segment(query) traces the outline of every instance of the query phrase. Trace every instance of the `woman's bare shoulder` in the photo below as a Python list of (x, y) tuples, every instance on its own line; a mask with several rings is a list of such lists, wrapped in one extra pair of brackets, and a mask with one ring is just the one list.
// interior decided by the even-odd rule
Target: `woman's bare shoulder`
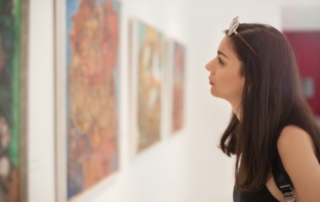
[(320, 167), (319, 162), (316, 156), (315, 147), (312, 139), (310, 135), (303, 129), (293, 125), (289, 125), (284, 128), (281, 133), (277, 143), (277, 147), (283, 164), (286, 171), (290, 177), (292, 181), (295, 188), (295, 193), (297, 197), (298, 201), (320, 201), (320, 195), (318, 195), (320, 184)]

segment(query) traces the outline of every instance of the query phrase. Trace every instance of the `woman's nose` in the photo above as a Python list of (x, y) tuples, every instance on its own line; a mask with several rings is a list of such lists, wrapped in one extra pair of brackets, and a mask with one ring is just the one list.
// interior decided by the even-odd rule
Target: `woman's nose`
[(209, 71), (209, 63), (205, 65), (206, 70)]
[(207, 71), (212, 72), (213, 70), (213, 66), (212, 61), (214, 60), (210, 61), (211, 62), (207, 63), (205, 67)]

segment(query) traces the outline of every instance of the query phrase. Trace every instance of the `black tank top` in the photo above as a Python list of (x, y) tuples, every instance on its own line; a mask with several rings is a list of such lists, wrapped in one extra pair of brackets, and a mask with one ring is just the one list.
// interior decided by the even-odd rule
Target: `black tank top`
[(257, 191), (247, 192), (238, 190), (235, 188), (234, 187), (233, 196), (233, 201), (236, 202), (279, 202), (269, 191), (265, 185), (264, 184), (263, 188)]

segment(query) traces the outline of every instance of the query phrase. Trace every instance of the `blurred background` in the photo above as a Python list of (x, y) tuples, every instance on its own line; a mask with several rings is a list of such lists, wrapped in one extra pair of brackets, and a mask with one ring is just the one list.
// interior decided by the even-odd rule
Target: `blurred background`
[[(211, 96), (208, 81), (209, 74), (205, 69), (206, 63), (215, 57), (220, 40), (224, 37), (223, 30), (227, 29), (235, 16), (239, 16), (239, 22), (256, 22), (269, 24), (282, 31), (291, 43), (296, 55), (305, 95), (314, 113), (320, 117), (320, 0), (228, 0), (222, 1), (206, 0), (120, 0), (121, 8), (119, 26), (120, 30), (119, 47), (119, 71), (120, 93), (118, 103), (120, 110), (118, 146), (119, 146), (119, 170), (92, 190), (85, 193), (75, 201), (96, 202), (192, 202), (196, 201), (207, 202), (231, 202), (234, 179), (234, 159), (226, 156), (218, 148), (220, 137), (228, 123), (232, 111), (230, 105), (225, 101)], [(185, 48), (184, 126), (173, 136), (167, 136), (135, 157), (130, 157), (130, 108), (129, 104), (130, 80), (129, 21), (134, 17), (160, 30), (167, 35), (181, 42)], [(60, 51), (55, 34), (59, 8), (58, 0), (29, 0), (28, 71), (28, 104), (27, 175), (28, 181), (27, 185), (28, 201), (33, 202), (51, 202), (58, 201), (57, 194), (58, 190), (65, 185), (59, 184), (56, 169), (56, 156), (60, 147), (56, 143), (57, 132), (55, 123), (56, 77), (56, 56)]]

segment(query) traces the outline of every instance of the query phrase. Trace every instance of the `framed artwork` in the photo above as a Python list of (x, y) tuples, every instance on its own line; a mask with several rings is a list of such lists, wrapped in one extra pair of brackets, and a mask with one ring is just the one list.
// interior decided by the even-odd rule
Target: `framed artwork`
[(185, 53), (186, 51), (184, 45), (177, 41), (172, 39), (167, 41), (168, 52), (167, 56), (168, 54), (167, 63), (168, 61), (169, 89), (170, 93), (169, 98), (171, 99), (170, 104), (170, 117), (171, 115), (170, 133), (173, 134), (182, 129), (184, 125), (185, 107)]
[(120, 28), (120, 16), (121, 4), (115, 0), (56, 0), (56, 73), (56, 127), (57, 131), (56, 152), (57, 201), (62, 202), (83, 200), (83, 198), (92, 196), (104, 184), (119, 171), (119, 119), (119, 50)]
[(150, 26), (138, 20), (132, 20), (130, 24), (130, 32), (131, 67), (129, 75), (131, 76), (130, 85), (130, 108), (131, 112), (130, 116), (131, 126), (131, 156), (134, 156), (153, 145), (161, 139), (163, 128), (162, 130), (163, 107), (164, 77), (165, 60), (164, 56), (165, 42), (164, 34)]
[(7, 202), (26, 202), (28, 197), (27, 194), (27, 107), (27, 71), (28, 21), (28, 0), (7, 0), (1, 1), (0, 12), (0, 201)]

